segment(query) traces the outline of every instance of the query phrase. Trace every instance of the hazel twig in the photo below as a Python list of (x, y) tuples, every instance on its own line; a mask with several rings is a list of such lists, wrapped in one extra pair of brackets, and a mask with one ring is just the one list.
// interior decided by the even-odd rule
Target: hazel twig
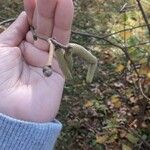
[(48, 54), (49, 58), (48, 56), (48, 62), (47, 63), (43, 68), (43, 74), (47, 77), (51, 76), (52, 74), (52, 63), (54, 52), (55, 47), (53, 43), (52, 43), (50, 39), (47, 40), (47, 41), (49, 44), (49, 56)]

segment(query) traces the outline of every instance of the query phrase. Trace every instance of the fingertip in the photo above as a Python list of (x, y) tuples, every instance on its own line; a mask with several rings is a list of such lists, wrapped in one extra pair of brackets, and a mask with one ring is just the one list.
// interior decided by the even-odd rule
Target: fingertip
[(65, 45), (68, 44), (69, 40), (70, 40), (71, 28), (73, 20), (74, 14), (74, 8), (73, 1), (71, 0), (58, 0), (58, 1), (56, 9), (54, 25), (53, 33), (53, 37), (58, 41)]
[(49, 18), (50, 19), (54, 17), (55, 11), (55, 10), (57, 3), (58, 0), (38, 0), (37, 3), (38, 12), (40, 15), (41, 16), (45, 18)]
[(57, 27), (61, 27), (62, 29), (67, 30), (71, 28), (74, 14), (74, 8), (73, 1), (71, 0), (58, 0), (58, 3), (56, 8), (55, 19), (55, 24)]
[(24, 0), (24, 8), (27, 14), (29, 23), (31, 26), (32, 22), (33, 16), (35, 8), (35, 0)]

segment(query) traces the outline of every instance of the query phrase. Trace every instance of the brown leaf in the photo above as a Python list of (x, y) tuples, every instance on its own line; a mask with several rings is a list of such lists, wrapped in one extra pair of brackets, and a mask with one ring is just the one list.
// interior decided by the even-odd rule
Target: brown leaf
[(96, 135), (96, 143), (101, 144), (103, 144), (107, 142), (107, 139), (110, 137), (107, 135), (100, 135), (102, 136)]
[(147, 78), (150, 78), (150, 67), (146, 65), (142, 65), (142, 66), (139, 71), (139, 74), (142, 75), (146, 75)]
[(111, 101), (115, 108), (120, 108), (122, 104), (120, 99), (118, 95), (114, 95), (111, 97)]
[(84, 104), (84, 107), (88, 108), (93, 106), (93, 101), (90, 100), (88, 101)]
[(125, 32), (121, 32), (120, 35), (123, 39), (125, 37), (127, 39), (128, 39), (133, 35), (132, 31), (123, 31)]
[(123, 144), (122, 145), (122, 150), (132, 150), (132, 149), (129, 145)]
[(117, 72), (122, 72), (125, 68), (125, 66), (121, 64), (118, 64), (115, 70)]

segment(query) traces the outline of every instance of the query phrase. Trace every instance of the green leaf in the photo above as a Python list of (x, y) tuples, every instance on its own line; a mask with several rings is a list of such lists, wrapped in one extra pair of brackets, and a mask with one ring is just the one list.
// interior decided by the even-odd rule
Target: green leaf
[(137, 143), (139, 139), (132, 134), (130, 132), (129, 135), (128, 133), (126, 137), (131, 143), (136, 144)]

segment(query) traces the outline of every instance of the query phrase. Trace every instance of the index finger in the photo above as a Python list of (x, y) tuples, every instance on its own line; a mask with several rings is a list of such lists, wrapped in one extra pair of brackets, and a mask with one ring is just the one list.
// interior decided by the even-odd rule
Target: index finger
[(69, 43), (71, 31), (72, 22), (73, 20), (74, 10), (73, 1), (71, 0), (58, 0), (55, 13), (54, 20), (54, 26), (52, 36), (54, 38), (59, 42), (65, 45)]

